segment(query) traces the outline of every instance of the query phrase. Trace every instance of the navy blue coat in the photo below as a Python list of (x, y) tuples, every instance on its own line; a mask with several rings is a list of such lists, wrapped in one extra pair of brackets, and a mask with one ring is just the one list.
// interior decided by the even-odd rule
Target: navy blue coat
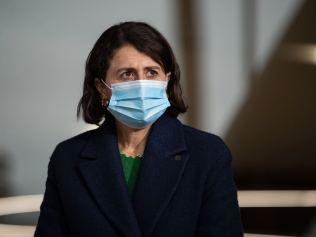
[(191, 237), (195, 236), (222, 237), (236, 237), (243, 236), (243, 231), (231, 165), (231, 155), (229, 149), (218, 136), (207, 133), (182, 124), (178, 119), (172, 117), (165, 113), (152, 125), (141, 164), (138, 178), (132, 199), (128, 195), (128, 188), (125, 180), (118, 149), (116, 132), (114, 122), (109, 120), (96, 129), (85, 132), (62, 142), (57, 145), (48, 163), (48, 173), (43, 201), (40, 208), (40, 216), (36, 227), (35, 236), (52, 237), (70, 236), (81, 237), (116, 237), (120, 236), (137, 237)]

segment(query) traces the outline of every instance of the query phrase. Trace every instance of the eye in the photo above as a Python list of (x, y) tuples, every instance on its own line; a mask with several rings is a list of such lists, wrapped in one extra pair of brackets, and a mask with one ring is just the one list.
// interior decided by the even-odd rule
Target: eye
[(146, 77), (147, 76), (149, 78), (154, 78), (158, 76), (158, 72), (152, 69), (148, 70)]
[(121, 79), (128, 80), (132, 80), (136, 77), (135, 76), (134, 72), (130, 71), (127, 71), (123, 72), (120, 76)]

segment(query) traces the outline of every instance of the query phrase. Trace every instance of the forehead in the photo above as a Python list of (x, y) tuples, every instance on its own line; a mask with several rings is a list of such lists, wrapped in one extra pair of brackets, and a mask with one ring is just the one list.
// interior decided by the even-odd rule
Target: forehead
[(160, 66), (157, 62), (147, 55), (139, 51), (134, 47), (130, 45), (125, 45), (118, 49), (115, 53), (113, 57), (110, 62), (110, 69), (112, 68), (113, 69), (123, 67), (136, 67), (157, 66), (161, 67)]

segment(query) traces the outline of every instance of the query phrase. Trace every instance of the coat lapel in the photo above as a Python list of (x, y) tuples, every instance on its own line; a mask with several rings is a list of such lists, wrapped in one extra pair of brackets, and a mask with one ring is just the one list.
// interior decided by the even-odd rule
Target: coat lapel
[(186, 163), (189, 157), (185, 144), (182, 125), (177, 119), (170, 117), (166, 112), (154, 123), (150, 131), (134, 191), (134, 194), (131, 200), (128, 194), (128, 188), (125, 179), (118, 149), (115, 125), (114, 120), (109, 120), (105, 122), (97, 129), (94, 132), (81, 154), (81, 158), (77, 165), (79, 172), (102, 212), (122, 233), (125, 236), (137, 237), (141, 236), (148, 237), (150, 236), (160, 216), (166, 207), (174, 193), (182, 175)]
[(139, 237), (141, 236), (140, 231), (134, 211), (128, 194), (128, 190), (124, 175), (119, 153), (115, 128), (114, 121), (107, 121), (98, 128), (90, 139), (87, 145), (81, 155), (81, 160), (77, 165), (78, 169), (84, 180), (88, 188), (98, 205), (100, 209), (110, 221), (124, 236)]
[(135, 188), (133, 199), (133, 204), (138, 221), (144, 237), (150, 237), (155, 226), (158, 220), (174, 194), (175, 191), (183, 173), (186, 163), (189, 157), (184, 140), (182, 124), (176, 119), (170, 117), (165, 113), (152, 127), (148, 139), (146, 147), (141, 165), (137, 182)]

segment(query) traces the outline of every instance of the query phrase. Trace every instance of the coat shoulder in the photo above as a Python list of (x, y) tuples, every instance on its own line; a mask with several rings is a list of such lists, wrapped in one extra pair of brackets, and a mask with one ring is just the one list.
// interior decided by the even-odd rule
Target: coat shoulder
[(92, 129), (76, 135), (62, 141), (57, 144), (56, 148), (64, 150), (71, 149), (73, 149), (77, 147), (81, 147), (89, 140), (90, 136), (96, 132), (96, 129)]
[(71, 158), (76, 158), (81, 152), (83, 150), (89, 139), (96, 131), (96, 129), (92, 129), (76, 135), (67, 139), (64, 140), (58, 143), (55, 148), (51, 157), (51, 159), (56, 160), (57, 163), (61, 162), (63, 163), (66, 161), (70, 161), (73, 159)]
[(188, 145), (192, 144), (201, 148), (216, 152), (219, 152), (224, 149), (227, 149), (227, 146), (221, 137), (218, 135), (211, 133), (198, 129), (192, 127), (187, 125), (183, 125), (185, 137)]
[(200, 157), (203, 161), (211, 165), (222, 161), (226, 159), (231, 160), (231, 154), (230, 150), (222, 138), (218, 135), (201, 130), (191, 127), (187, 125), (183, 125), (184, 129), (184, 134), (187, 146), (192, 154), (196, 154), (196, 157)]

